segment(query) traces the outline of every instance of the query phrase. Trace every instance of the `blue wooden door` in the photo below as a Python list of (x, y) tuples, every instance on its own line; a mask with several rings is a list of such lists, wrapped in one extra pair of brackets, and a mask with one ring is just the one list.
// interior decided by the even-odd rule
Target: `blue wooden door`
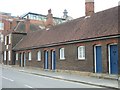
[(48, 69), (48, 51), (45, 51), (45, 56), (44, 65), (44, 69)]
[(52, 70), (55, 70), (56, 68), (56, 52), (54, 51), (52, 51)]
[(116, 45), (110, 45), (110, 64), (111, 74), (118, 74), (118, 46)]
[(96, 46), (96, 73), (102, 73), (102, 53), (101, 46)]

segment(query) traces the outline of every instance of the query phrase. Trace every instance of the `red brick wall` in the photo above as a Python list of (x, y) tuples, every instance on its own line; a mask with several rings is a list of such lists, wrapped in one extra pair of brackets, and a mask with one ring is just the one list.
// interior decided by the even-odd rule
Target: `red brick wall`
[(4, 23), (4, 30), (10, 30), (10, 22), (6, 20), (1, 21)]
[[(51, 50), (53, 50), (53, 48), (56, 52), (56, 69), (67, 70), (73, 70), (80, 71), (93, 72), (95, 71), (94, 56), (94, 46), (98, 44), (101, 44), (102, 48), (102, 63), (103, 73), (107, 73), (109, 72), (109, 68), (107, 67), (109, 67), (108, 56), (108, 50), (107, 46), (112, 43), (118, 43), (118, 39), (108, 39), (104, 40), (95, 41), (80, 43), (65, 45), (51, 47), (45, 48), (40, 48), (31, 50), (32, 52), (32, 59), (30, 62), (28, 59), (28, 54), (27, 52), (29, 51), (23, 51), (27, 53), (26, 56), (27, 61), (26, 64), (28, 66), (43, 68), (44, 68), (44, 51), (47, 50), (48, 50), (49, 54), (49, 69), (51, 69)], [(80, 45), (84, 45), (85, 47), (85, 60), (78, 60), (77, 55), (77, 47)], [(59, 49), (62, 47), (66, 48), (65, 49), (65, 60), (60, 60), (59, 55)], [(42, 55), (42, 59), (41, 61), (37, 61), (37, 57), (36, 55), (38, 50), (41, 50)]]

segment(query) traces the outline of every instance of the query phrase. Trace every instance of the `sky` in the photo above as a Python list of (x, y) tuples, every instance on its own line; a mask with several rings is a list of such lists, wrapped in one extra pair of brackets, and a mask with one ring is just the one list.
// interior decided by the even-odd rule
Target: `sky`
[[(53, 16), (56, 17), (62, 17), (63, 15), (64, 8), (65, 9), (67, 9), (68, 13), (68, 15), (74, 18), (78, 18), (85, 15), (85, 0), (0, 0), (0, 11), (2, 12), (11, 13), (13, 17), (14, 16), (20, 16), (26, 13), (31, 12), (40, 14), (47, 15), (48, 11), (48, 9), (51, 9), (52, 11)], [(95, 12), (97, 12), (107, 9), (117, 6), (118, 6), (118, 3), (120, 0), (94, 0), (95, 4)]]

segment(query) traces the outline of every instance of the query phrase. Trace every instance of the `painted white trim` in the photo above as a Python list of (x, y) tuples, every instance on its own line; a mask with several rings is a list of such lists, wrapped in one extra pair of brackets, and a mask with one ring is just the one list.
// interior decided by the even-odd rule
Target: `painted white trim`
[(95, 72), (96, 74), (96, 46), (94, 46), (94, 62)]
[(97, 45), (95, 45), (94, 48), (94, 62), (95, 72), (96, 74), (96, 66), (97, 68), (96, 61), (96, 46), (102, 46), (99, 44)]
[(111, 63), (110, 56), (110, 46), (113, 45), (117, 45), (117, 43), (111, 43), (113, 44), (109, 44), (108, 47), (108, 55), (109, 67), (109, 74), (111, 74), (111, 66), (110, 61)]
[(109, 74), (111, 74), (111, 71), (110, 66), (111, 68), (110, 59), (110, 45), (108, 45), (108, 56), (109, 68)]

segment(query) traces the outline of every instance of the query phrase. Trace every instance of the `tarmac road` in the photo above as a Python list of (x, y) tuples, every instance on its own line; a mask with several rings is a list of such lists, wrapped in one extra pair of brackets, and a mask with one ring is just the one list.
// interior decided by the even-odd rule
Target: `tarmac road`
[(21, 72), (20, 72), (16, 70), (9, 69), (3, 68), (2, 71), (2, 76), (1, 74), (2, 82), (2, 88), (101, 88), (103, 87), (99, 87), (85, 84), (74, 82), (67, 81), (63, 80), (55, 79), (56, 78), (51, 78), (43, 76), (40, 76), (32, 74)]

